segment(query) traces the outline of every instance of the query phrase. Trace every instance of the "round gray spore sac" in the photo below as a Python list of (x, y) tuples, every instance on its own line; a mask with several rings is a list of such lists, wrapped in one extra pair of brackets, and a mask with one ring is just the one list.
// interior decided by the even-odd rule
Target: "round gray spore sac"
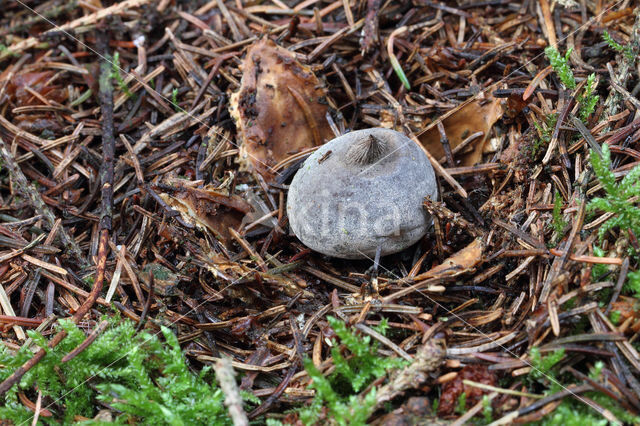
[(382, 128), (374, 128), (351, 132), (334, 139), (322, 146), (305, 161), (294, 177), (289, 189), (287, 204), (287, 211), (292, 232), (309, 248), (327, 255), (347, 259), (373, 258), (379, 245), (383, 255), (399, 252), (417, 242), (426, 232), (431, 220), (422, 205), (426, 196), (437, 199), (437, 187), (434, 171), (426, 155), (413, 141), (399, 132)]

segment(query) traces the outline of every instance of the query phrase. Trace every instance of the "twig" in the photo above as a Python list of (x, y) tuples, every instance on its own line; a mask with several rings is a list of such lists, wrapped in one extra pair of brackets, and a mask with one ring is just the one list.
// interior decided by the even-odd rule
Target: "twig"
[[(111, 82), (111, 67), (109, 61), (103, 60), (101, 63), (101, 71), (99, 83), (100, 88), (99, 97), (101, 104), (101, 111), (103, 119), (102, 128), (103, 164), (100, 172), (102, 185), (101, 196), (102, 194), (100, 225), (100, 229), (110, 232), (112, 228), (113, 187), (114, 171), (115, 139), (114, 134), (113, 111), (114, 106), (113, 99), (113, 86)], [(105, 55), (107, 50), (105, 41), (104, 49), (101, 49)], [(98, 39), (107, 38), (108, 35), (104, 34)]]
[(604, 313), (608, 315), (611, 309), (612, 305), (616, 301), (620, 294), (622, 290), (623, 285), (626, 280), (630, 262), (628, 256), (623, 260), (617, 282), (610, 300), (609, 301), (606, 309)]
[(550, 6), (548, 0), (539, 0), (539, 2), (542, 13), (544, 23), (547, 34), (548, 41), (550, 46), (557, 47), (557, 39), (555, 29), (552, 18), (551, 13)]
[(192, 102), (190, 109), (192, 111), (199, 102), (218, 71), (218, 70), (224, 61), (237, 55), (237, 52), (229, 52), (218, 57), (214, 59), (214, 64), (211, 69), (205, 81), (202, 85), (196, 96)]
[(35, 412), (34, 416), (32, 420), (32, 426), (36, 426), (38, 422), (39, 417), (41, 413), (42, 401), (42, 393), (39, 389), (36, 403)]
[(85, 340), (74, 349), (62, 358), (61, 362), (65, 363), (71, 360), (81, 353), (85, 349), (105, 330), (109, 323), (108, 320), (104, 320), (98, 324), (98, 325)]
[(154, 295), (155, 280), (154, 275), (152, 270), (149, 275), (149, 293), (147, 298), (137, 326), (136, 328), (136, 332), (140, 330), (145, 325), (147, 315), (149, 311)]
[(580, 200), (580, 205), (570, 234), (565, 244), (562, 248), (564, 252), (561, 257), (556, 258), (553, 263), (550, 271), (543, 285), (538, 303), (541, 304), (546, 303), (552, 289), (551, 287), (554, 280), (561, 272), (570, 256), (577, 235), (581, 230), (583, 226), (586, 209), (586, 200)]
[[(88, 296), (72, 317), (72, 321), (77, 324), (87, 313), (98, 299), (104, 281), (107, 258), (109, 234), (111, 226), (113, 171), (113, 155), (115, 143), (113, 133), (113, 87), (109, 78), (111, 67), (107, 61), (103, 61), (101, 65), (100, 92), (100, 97), (103, 102), (103, 107), (107, 112), (104, 116), (103, 137), (104, 167), (102, 173), (102, 214), (100, 222), (100, 232), (95, 281), (92, 289)], [(31, 358), (18, 368), (6, 379), (0, 385), (0, 395), (4, 394), (46, 355), (47, 350), (41, 348)], [(48, 349), (54, 348), (66, 337), (67, 333), (63, 328), (48, 343)], [(107, 52), (107, 36), (103, 35), (99, 40), (102, 45), (102, 51)], [(111, 153), (111, 159), (107, 158), (107, 153)], [(5, 146), (0, 145), (0, 150)]]
[(225, 358), (219, 358), (214, 365), (216, 376), (222, 390), (225, 396), (225, 404), (228, 408), (229, 414), (233, 422), (234, 426), (247, 426), (250, 424), (247, 416), (243, 409), (243, 402), (239, 392), (235, 378), (235, 372), (229, 360)]
[(282, 381), (270, 396), (258, 407), (252, 411), (249, 415), (250, 418), (253, 419), (267, 411), (271, 406), (282, 394), (288, 386), (290, 382), (298, 368), (300, 363), (300, 359), (298, 357), (289, 368), (285, 377)]
[(379, 41), (378, 32), (378, 14), (383, 0), (367, 0), (367, 10), (364, 28), (363, 29), (363, 36), (360, 41), (361, 48), (363, 53), (366, 53), (374, 47), (375, 43)]
[(578, 117), (573, 116), (572, 121), (574, 125), (590, 147), (592, 149), (601, 156), (602, 155), (602, 151), (600, 146), (595, 139), (591, 133), (582, 122)]
[(378, 408), (402, 393), (409, 389), (415, 389), (428, 379), (430, 373), (438, 369), (444, 361), (445, 353), (444, 342), (439, 339), (431, 338), (419, 348), (412, 363), (404, 368), (395, 375), (391, 382), (383, 386), (377, 391), (375, 408)]
[(455, 163), (453, 157), (452, 152), (449, 141), (443, 124), (440, 120), (437, 125), (438, 130), (440, 134), (440, 139), (445, 155), (448, 167), (451, 168), (455, 167)]

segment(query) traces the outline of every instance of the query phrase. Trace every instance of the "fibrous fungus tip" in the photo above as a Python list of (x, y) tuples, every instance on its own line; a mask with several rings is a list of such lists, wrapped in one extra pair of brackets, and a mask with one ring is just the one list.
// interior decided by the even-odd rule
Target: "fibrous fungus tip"
[(354, 165), (367, 165), (372, 164), (382, 158), (389, 150), (389, 145), (388, 141), (376, 137), (372, 135), (368, 135), (368, 137), (363, 138), (352, 145), (347, 152), (346, 163)]

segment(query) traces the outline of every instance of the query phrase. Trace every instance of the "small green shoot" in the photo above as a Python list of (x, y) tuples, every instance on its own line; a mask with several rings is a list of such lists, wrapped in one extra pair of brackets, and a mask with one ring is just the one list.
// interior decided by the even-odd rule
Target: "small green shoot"
[[(593, 281), (596, 282), (603, 276), (607, 273), (608, 269), (607, 264), (594, 264), (591, 271), (591, 276)], [(594, 244), (593, 249), (593, 254), (597, 257), (606, 257), (606, 252), (602, 248)]]
[(390, 56), (390, 60), (392, 67), (394, 70), (396, 74), (403, 84), (406, 89), (410, 90), (411, 87), (408, 79), (397, 59), (395, 56)]
[(111, 73), (110, 77), (116, 80), (121, 91), (126, 94), (127, 98), (133, 99), (135, 96), (129, 89), (120, 72), (121, 69), (119, 57), (119, 53), (115, 52), (113, 59), (111, 63), (112, 64)]
[[(317, 369), (309, 359), (304, 359), (304, 366), (313, 381), (310, 386), (316, 393), (313, 402), (308, 408), (304, 408), (299, 411), (301, 421), (305, 424), (314, 424), (318, 421), (322, 408), (328, 409), (327, 416), (340, 425), (364, 425), (375, 403), (375, 388), (362, 397), (357, 394), (368, 386), (372, 381), (386, 374), (387, 370), (404, 365), (405, 361), (397, 358), (382, 357), (377, 354), (378, 343), (372, 340), (370, 336), (361, 336), (348, 329), (344, 322), (329, 316), (327, 320), (340, 340), (334, 340), (331, 352), (335, 368), (334, 373), (326, 377)], [(384, 319), (377, 328), (378, 333), (384, 334), (388, 326)], [(343, 355), (343, 351), (348, 351), (348, 356)]]
[(83, 103), (90, 98), (92, 94), (92, 91), (93, 90), (89, 89), (86, 91), (80, 96), (72, 102), (71, 101), (70, 107), (74, 107), (79, 105)]
[(635, 58), (632, 48), (627, 44), (623, 45), (615, 41), (608, 31), (605, 30), (602, 36), (605, 41), (609, 46), (609, 47), (618, 52), (624, 55), (629, 61), (633, 62)]
[(19, 57), (20, 55), (18, 53), (11, 50), (6, 46), (5, 45), (0, 43), (0, 57), (6, 56)]
[(484, 395), (482, 401), (483, 409), (482, 411), (485, 423), (488, 424), (492, 422), (493, 420), (493, 412), (492, 408), (491, 401), (488, 396), (489, 395)]
[(592, 380), (597, 381), (601, 380), (602, 371), (604, 367), (604, 363), (601, 361), (597, 361), (594, 366), (590, 369), (589, 376)]
[(578, 102), (580, 106), (579, 111), (579, 115), (582, 121), (586, 122), (588, 118), (595, 110), (599, 97), (597, 94), (594, 94), (595, 88), (596, 76), (592, 73), (587, 77), (587, 81), (584, 87), (584, 90), (581, 96), (578, 97)]
[(602, 144), (602, 157), (592, 150), (590, 154), (590, 161), (597, 178), (605, 191), (605, 196), (591, 199), (587, 206), (590, 211), (599, 210), (616, 214), (615, 216), (606, 221), (600, 228), (598, 232), (601, 241), (606, 233), (613, 228), (630, 229), (636, 235), (640, 235), (640, 209), (634, 205), (633, 197), (640, 195), (640, 166), (635, 167), (617, 184), (615, 174), (611, 171), (611, 156), (608, 144)]
[(572, 90), (577, 87), (574, 75), (569, 65), (569, 57), (573, 49), (569, 49), (564, 57), (561, 55), (555, 47), (550, 46), (545, 49), (545, 53), (552, 67), (566, 88)]
[(438, 412), (439, 404), (439, 398), (435, 398), (432, 403), (432, 411), (433, 413), (437, 413)]
[(553, 131), (557, 122), (557, 114), (550, 114), (546, 116), (545, 123), (542, 125), (534, 121), (534, 125), (540, 137), (536, 139), (531, 149), (531, 154), (533, 158), (540, 152), (542, 148), (547, 146), (550, 142), (552, 137)]
[(552, 214), (553, 220), (553, 228), (559, 238), (561, 238), (563, 231), (567, 224), (567, 223), (563, 218), (562, 213), (563, 201), (560, 193), (556, 190), (554, 200), (554, 205)]
[(178, 103), (178, 88), (174, 88), (172, 91), (171, 100), (173, 107), (176, 112), (180, 112), (182, 110), (181, 109)]
[(467, 393), (463, 392), (458, 396), (456, 407), (455, 409), (455, 413), (460, 414), (464, 414), (466, 411), (466, 394)]

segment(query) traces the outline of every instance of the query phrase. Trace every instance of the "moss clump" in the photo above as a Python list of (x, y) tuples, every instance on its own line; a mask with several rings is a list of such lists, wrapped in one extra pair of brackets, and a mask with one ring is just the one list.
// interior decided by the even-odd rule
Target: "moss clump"
[[(374, 388), (362, 397), (357, 394), (376, 379), (385, 375), (388, 369), (400, 367), (406, 362), (401, 359), (381, 356), (377, 355), (378, 341), (372, 341), (371, 336), (361, 336), (356, 334), (347, 327), (344, 322), (329, 316), (328, 320), (339, 339), (333, 341), (331, 352), (335, 368), (334, 373), (326, 377), (314, 366), (311, 360), (306, 359), (304, 363), (307, 371), (313, 381), (310, 387), (316, 390), (316, 395), (310, 407), (299, 411), (300, 417), (304, 424), (316, 424), (319, 420), (320, 412), (324, 406), (327, 410), (327, 416), (340, 425), (364, 425), (370, 415), (375, 403), (376, 388)], [(378, 333), (384, 334), (388, 326), (384, 319), (377, 328)]]
[[(109, 327), (85, 350), (68, 362), (62, 363), (62, 357), (86, 339), (85, 333), (69, 320), (60, 320), (60, 327), (66, 330), (68, 335), (55, 349), (49, 350), (46, 356), (0, 399), (0, 418), (11, 420), (16, 424), (30, 423), (34, 414), (18, 401), (19, 391), (33, 397), (33, 389), (38, 388), (43, 393), (43, 407), (52, 412), (52, 417), (40, 417), (40, 421), (46, 424), (70, 424), (76, 422), (78, 417), (93, 418), (104, 402), (118, 411), (114, 413), (116, 423), (133, 423), (182, 425), (231, 424), (223, 402), (224, 395), (213, 380), (209, 380), (209, 368), (205, 367), (199, 375), (194, 374), (188, 369), (177, 339), (168, 328), (162, 327), (162, 336), (146, 332), (136, 333), (133, 322), (109, 319)], [(4, 380), (33, 355), (25, 346), (15, 355), (3, 346), (0, 350), (0, 380)], [(47, 340), (37, 332), (30, 331), (29, 335), (39, 347), (47, 347)]]

